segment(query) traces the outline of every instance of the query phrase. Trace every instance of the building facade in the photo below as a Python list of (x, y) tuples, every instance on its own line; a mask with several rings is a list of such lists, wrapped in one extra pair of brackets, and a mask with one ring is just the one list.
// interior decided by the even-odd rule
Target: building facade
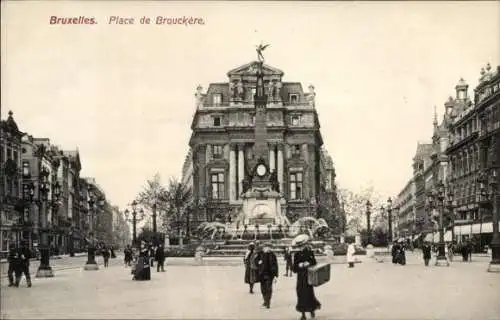
[(8, 118), (4, 121), (0, 121), (0, 206), (1, 210), (0, 223), (0, 251), (3, 258), (8, 251), (10, 243), (17, 243), (22, 236), (23, 224), (22, 220), (24, 211), (22, 208), (23, 201), (22, 186), (22, 170), (21, 163), (22, 150), (21, 141), (23, 133), (19, 129), (13, 117), (13, 113), (9, 111)]
[(402, 236), (405, 237), (409, 236), (413, 236), (417, 233), (416, 224), (417, 217), (416, 212), (416, 185), (413, 177), (405, 186), (399, 194), (394, 202), (396, 208), (398, 208), (396, 211), (396, 221), (395, 236), (398, 237)]
[(457, 241), (472, 238), (478, 246), (490, 244), (492, 236), (492, 214), (491, 209), (480, 207), (480, 192), (478, 180), (482, 171), (499, 163), (498, 139), (499, 131), (500, 77), (499, 66), (496, 71), (492, 71), (489, 63), (486, 68), (482, 68), (478, 86), (474, 91), (474, 104), (470, 99), (467, 91), (468, 87), (462, 79), (457, 88), (457, 98), (448, 102), (447, 111), (452, 119), (450, 126), (450, 145), (447, 152), (451, 160), (451, 166), (450, 183), (454, 193), (456, 203), (454, 235)]
[[(194, 197), (199, 205), (198, 221), (235, 218), (242, 204), (241, 198), (249, 168), (253, 168), (256, 162), (255, 137), (255, 110), (253, 98), (256, 93), (256, 76), (257, 62), (252, 62), (227, 72), (228, 82), (210, 84), (206, 92), (199, 86), (196, 93), (197, 107), (192, 123), (192, 135), (189, 143), (190, 151), (183, 167), (183, 182), (187, 185), (191, 185)], [(315, 215), (318, 198), (322, 189), (330, 192), (334, 183), (335, 175), (332, 162), (324, 149), (317, 112), (315, 106), (315, 94), (313, 86), (309, 86), (309, 92), (304, 92), (301, 83), (282, 81), (284, 73), (278, 69), (264, 65), (264, 80), (268, 97), (267, 112), (267, 152), (270, 170), (276, 174), (282, 196), (282, 210), (291, 221), (303, 216)]]
[(453, 240), (460, 242), (472, 238), (478, 249), (491, 242), (492, 232), (492, 213), (491, 208), (482, 207), (478, 179), (485, 169), (498, 166), (500, 162), (499, 142), (500, 114), (500, 77), (499, 67), (494, 71), (489, 64), (481, 71), (479, 83), (474, 90), (473, 100), (469, 93), (469, 85), (461, 78), (455, 88), (455, 97), (449, 97), (444, 105), (443, 121), (439, 124), (435, 115), (432, 144), (419, 144), (416, 155), (413, 160), (415, 193), (415, 229), (420, 232), (429, 233), (436, 230), (438, 211), (428, 207), (426, 199), (427, 195), (434, 190), (436, 183), (443, 182), (445, 186), (445, 202), (441, 209), (446, 217), (444, 229), (446, 227), (445, 241)]

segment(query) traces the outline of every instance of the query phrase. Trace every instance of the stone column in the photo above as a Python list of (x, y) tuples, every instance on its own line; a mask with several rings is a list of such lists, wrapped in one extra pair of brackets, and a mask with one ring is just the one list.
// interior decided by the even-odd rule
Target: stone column
[(233, 145), (230, 146), (229, 159), (229, 191), (230, 201), (232, 201), (236, 199), (236, 152)]
[(280, 190), (280, 193), (284, 193), (283, 187), (284, 181), (284, 165), (283, 150), (283, 146), (281, 143), (279, 146), (278, 144), (277, 164), (279, 186)]
[(241, 194), (243, 190), (243, 182), (245, 173), (244, 166), (244, 146), (245, 145), (242, 144), (238, 145), (238, 199)]
[(276, 146), (274, 144), (270, 144), (269, 147), (269, 164), (270, 168), (269, 168), (271, 172), (276, 169), (275, 158), (275, 150)]

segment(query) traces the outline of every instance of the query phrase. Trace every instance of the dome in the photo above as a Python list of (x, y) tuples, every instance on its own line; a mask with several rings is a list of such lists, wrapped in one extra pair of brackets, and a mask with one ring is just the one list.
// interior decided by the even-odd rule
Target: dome
[(468, 86), (468, 85), (464, 79), (462, 78), (461, 77), (457, 85), (456, 86), (457, 90), (459, 88), (467, 88)]

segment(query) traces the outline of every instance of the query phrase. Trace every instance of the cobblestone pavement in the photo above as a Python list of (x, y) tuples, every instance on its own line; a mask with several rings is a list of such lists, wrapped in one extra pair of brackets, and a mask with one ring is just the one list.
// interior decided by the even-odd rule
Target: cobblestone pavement
[[(298, 319), (299, 315), (295, 310), (295, 278), (281, 276), (284, 270), (281, 264), (280, 277), (275, 286), (271, 309), (260, 309), (261, 299), (258, 284), (254, 295), (248, 294), (248, 288), (243, 282), (243, 266), (201, 266), (175, 265), (173, 258), (165, 273), (152, 272), (152, 281), (139, 282), (131, 280), (130, 269), (123, 266), (119, 256), (108, 269), (102, 268), (98, 271), (84, 271), (80, 269), (60, 270), (53, 279), (35, 279), (32, 288), (28, 289), (23, 282), (20, 288), (8, 288), (2, 282), (1, 293), (2, 317), (6, 319), (125, 319), (151, 319), (158, 318), (195, 319)], [(351, 269), (342, 264), (332, 265), (332, 278), (330, 282), (316, 289), (316, 295), (324, 306), (317, 313), (317, 319), (483, 319), (498, 319), (500, 312), (500, 274), (486, 273), (489, 258), (475, 259), (472, 263), (455, 262), (449, 267), (424, 267), (419, 255), (409, 255), (406, 267), (367, 260)]]

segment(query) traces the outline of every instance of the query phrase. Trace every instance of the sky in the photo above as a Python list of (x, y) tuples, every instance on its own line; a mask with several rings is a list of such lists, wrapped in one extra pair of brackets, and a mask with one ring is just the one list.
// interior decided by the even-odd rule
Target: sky
[[(256, 59), (255, 45), (262, 42), (270, 45), (264, 52), (267, 64), (285, 71), (283, 81), (301, 82), (305, 90), (310, 83), (316, 88), (316, 108), (319, 115), (325, 146), (334, 160), (338, 186), (355, 192), (370, 184), (383, 196), (395, 196), (412, 176), (411, 161), (419, 141), (431, 141), (434, 105), (442, 118), (444, 103), (462, 76), (470, 85), (470, 92), (477, 85), (481, 70), (489, 61), (494, 68), (500, 63), (500, 2), (237, 2), (193, 2), (75, 1), (3, 2), (1, 36), (1, 115), (4, 120), (11, 109), (20, 129), (36, 137), (49, 137), (52, 143), (66, 150), (79, 150), (83, 167), (81, 176), (95, 177), (110, 201), (124, 209), (142, 189), (146, 181), (158, 172), (166, 184), (170, 177), (180, 178), (191, 132), (190, 126), (195, 109), (195, 88), (200, 84), (206, 89), (210, 83), (227, 81), (227, 71)], [(140, 24), (140, 18), (145, 16), (155, 20), (156, 16), (203, 18), (204, 25), (172, 25)], [(65, 17), (96, 17), (96, 25), (50, 25), (50, 16)], [(136, 19), (133, 25), (107, 24), (111, 16)]]

